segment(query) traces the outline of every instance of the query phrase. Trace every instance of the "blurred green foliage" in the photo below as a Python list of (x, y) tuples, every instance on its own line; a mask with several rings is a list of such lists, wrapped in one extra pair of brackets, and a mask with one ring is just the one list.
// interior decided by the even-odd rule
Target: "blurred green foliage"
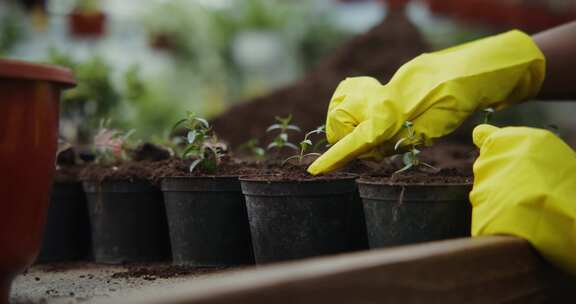
[(61, 115), (63, 119), (67, 119), (79, 122), (78, 127), (78, 135), (76, 140), (80, 142), (86, 142), (90, 140), (100, 122), (104, 118), (110, 118), (114, 119), (117, 113), (115, 111), (118, 107), (121, 101), (120, 91), (113, 85), (111, 66), (106, 63), (102, 57), (96, 55), (85, 61), (80, 62), (55, 49), (50, 50), (48, 62), (70, 68), (74, 73), (77, 80), (77, 86), (64, 92), (61, 105)]
[(21, 11), (14, 6), (8, 6), (5, 12), (0, 13), (0, 56), (7, 55), (13, 47), (26, 38), (27, 34), (23, 21), (24, 17)]

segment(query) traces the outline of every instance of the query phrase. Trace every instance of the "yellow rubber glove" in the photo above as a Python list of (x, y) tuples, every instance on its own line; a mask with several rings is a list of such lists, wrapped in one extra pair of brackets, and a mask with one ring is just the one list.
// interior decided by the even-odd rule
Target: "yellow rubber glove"
[(480, 149), (480, 155), (474, 165), (474, 186), (469, 198), (473, 206), (472, 225), (472, 235), (508, 234), (527, 239), (547, 260), (576, 276), (576, 153), (558, 137), (549, 131), (523, 127), (513, 127), (499, 128), (488, 125), (481, 125), (475, 128), (473, 135), (474, 142)]
[(529, 36), (519, 31), (512, 31), (434, 53), (424, 54), (415, 58), (400, 68), (387, 85), (382, 85), (375, 79), (368, 77), (348, 78), (339, 84), (329, 104), (326, 128), (328, 141), (334, 145), (308, 168), (308, 172), (314, 175), (339, 169), (349, 161), (362, 155), (366, 157), (377, 157), (392, 154), (395, 143), (407, 135), (402, 125), (407, 121), (413, 122), (413, 128), (424, 143), (429, 144), (431, 140), (448, 134), (456, 128), (473, 112), (491, 107), (498, 109), (534, 96), (539, 90), (543, 81), (545, 72), (545, 61), (544, 56)]

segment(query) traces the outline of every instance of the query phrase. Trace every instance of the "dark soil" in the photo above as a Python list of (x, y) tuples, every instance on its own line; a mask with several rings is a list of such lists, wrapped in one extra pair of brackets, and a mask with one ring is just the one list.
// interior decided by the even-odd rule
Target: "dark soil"
[(357, 175), (343, 172), (338, 172), (316, 176), (313, 176), (306, 172), (307, 166), (297, 166), (288, 164), (284, 166), (276, 165), (269, 165), (264, 169), (254, 171), (250, 174), (244, 175), (243, 178), (248, 178), (253, 180), (272, 181), (280, 182), (281, 181), (310, 181), (333, 180), (355, 177)]
[(396, 174), (391, 170), (380, 175), (365, 176), (361, 179), (385, 184), (404, 185), (409, 184), (413, 185), (434, 184), (470, 184), (473, 182), (473, 178), (468, 174), (462, 172), (456, 169), (442, 169), (437, 172), (428, 172), (417, 170), (411, 170)]
[(233, 146), (237, 146), (252, 138), (260, 139), (260, 142), (268, 142), (270, 138), (265, 134), (266, 128), (273, 123), (275, 115), (282, 116), (293, 115), (295, 124), (299, 125), (303, 130), (311, 130), (325, 122), (327, 108), (332, 94), (338, 83), (347, 77), (358, 76), (371, 76), (379, 79), (382, 83), (386, 83), (401, 65), (416, 56), (428, 50), (427, 46), (417, 29), (405, 16), (402, 12), (392, 12), (384, 21), (366, 33), (353, 39), (339, 49), (335, 53), (320, 64), (300, 81), (290, 86), (283, 88), (264, 96), (258, 97), (236, 105), (212, 121), (214, 127), (217, 134)]
[(141, 180), (148, 181), (155, 185), (159, 185), (163, 177), (198, 176), (237, 176), (249, 174), (254, 172), (256, 165), (231, 159), (224, 159), (214, 172), (210, 172), (199, 166), (190, 174), (189, 169), (192, 160), (183, 160), (179, 158), (171, 158), (166, 160), (156, 161), (129, 161), (118, 163), (111, 165), (103, 165), (95, 164), (87, 166), (81, 173), (80, 178), (85, 181), (95, 181), (99, 182), (108, 181), (136, 181)]
[(219, 267), (203, 268), (187, 266), (178, 266), (174, 265), (162, 266), (139, 266), (135, 265), (133, 266), (129, 266), (127, 271), (114, 273), (111, 277), (115, 279), (122, 278), (140, 278), (152, 281), (161, 278), (171, 278), (192, 275), (198, 275), (223, 271), (229, 268), (227, 267)]
[(125, 162), (121, 162), (109, 165), (95, 164), (88, 165), (85, 169), (81, 171), (80, 179), (84, 181), (94, 181), (98, 182), (109, 181), (129, 181), (146, 180), (151, 181), (155, 179), (155, 171), (160, 162), (146, 161), (127, 161)]
[(173, 177), (190, 176), (238, 176), (253, 173), (258, 164), (252, 163), (244, 162), (229, 158), (222, 160), (221, 164), (217, 168), (215, 172), (211, 172), (199, 166), (192, 172), (188, 171), (192, 160), (183, 160), (179, 158), (171, 158), (171, 159), (157, 163), (155, 174), (156, 179), (169, 176)]

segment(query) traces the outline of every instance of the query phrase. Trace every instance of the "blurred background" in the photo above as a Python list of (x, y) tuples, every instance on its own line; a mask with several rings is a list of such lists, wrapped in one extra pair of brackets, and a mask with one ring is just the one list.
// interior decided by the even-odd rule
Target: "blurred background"
[[(78, 87), (66, 93), (62, 105), (61, 135), (68, 141), (79, 144), (88, 143), (102, 119), (110, 119), (116, 128), (135, 129), (137, 137), (158, 142), (167, 136), (171, 126), (189, 110), (212, 120), (221, 136), (233, 144), (239, 144), (252, 137), (259, 137), (275, 115), (294, 114), (295, 121), (307, 130), (323, 122), (330, 94), (339, 80), (346, 76), (371, 75), (385, 82), (402, 63), (422, 52), (439, 49), (513, 28), (519, 28), (532, 33), (576, 19), (576, 0), (388, 0), (340, 1), (332, 0), (13, 0), (0, 0), (0, 57), (59, 64), (73, 69), (79, 82)], [(557, 126), (564, 137), (574, 145), (576, 141), (576, 104), (560, 102), (526, 104), (496, 114), (494, 120), (501, 125)], [(462, 138), (470, 137), (466, 128), (459, 133)]]

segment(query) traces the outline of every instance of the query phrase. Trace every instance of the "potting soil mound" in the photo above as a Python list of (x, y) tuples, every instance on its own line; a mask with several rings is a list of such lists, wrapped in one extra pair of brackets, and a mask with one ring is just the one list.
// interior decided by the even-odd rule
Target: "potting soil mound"
[(429, 49), (417, 29), (405, 16), (402, 12), (395, 12), (388, 15), (384, 21), (366, 33), (351, 40), (323, 62), (297, 83), (260, 97), (236, 105), (218, 117), (211, 121), (217, 134), (233, 146), (237, 146), (253, 138), (259, 139), (263, 142), (268, 142), (265, 132), (266, 128), (274, 122), (274, 116), (285, 116), (292, 114), (294, 118), (294, 123), (298, 125), (304, 130), (311, 130), (324, 123), (330, 98), (338, 83), (347, 77), (358, 76), (371, 76), (379, 79), (382, 83), (386, 83), (401, 65), (416, 56)]
[(214, 172), (207, 170), (201, 166), (196, 167), (193, 172), (189, 170), (192, 160), (188, 159), (184, 160), (179, 158), (171, 158), (171, 159), (160, 162), (156, 165), (155, 178), (160, 179), (163, 177), (204, 176), (237, 176), (250, 174), (256, 170), (257, 164), (245, 162), (235, 159), (227, 158), (223, 159)]
[(436, 172), (426, 171), (422, 171), (417, 168), (414, 169), (395, 174), (392, 172), (387, 172), (381, 176), (376, 175), (363, 177), (364, 180), (386, 184), (403, 185), (408, 185), (406, 184), (415, 185), (438, 184), (470, 184), (473, 182), (473, 178), (469, 175), (462, 172), (456, 169), (442, 169)]
[(354, 178), (357, 175), (344, 172), (338, 172), (315, 176), (310, 175), (306, 170), (307, 166), (300, 166), (287, 164), (285, 165), (269, 165), (262, 169), (251, 172), (251, 174), (245, 175), (241, 178), (260, 181), (273, 181), (280, 182), (285, 181), (296, 182), (300, 181), (304, 182), (309, 181), (323, 181)]

